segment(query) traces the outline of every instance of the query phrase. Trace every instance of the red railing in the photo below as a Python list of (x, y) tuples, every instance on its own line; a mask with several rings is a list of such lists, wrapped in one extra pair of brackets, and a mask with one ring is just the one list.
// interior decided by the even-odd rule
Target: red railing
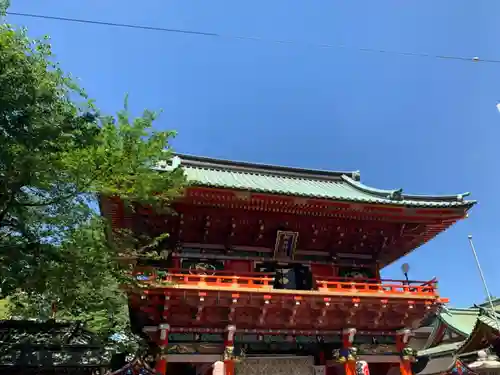
[[(171, 285), (184, 286), (209, 286), (227, 288), (246, 288), (266, 290), (272, 290), (274, 282), (274, 273), (256, 273), (258, 272), (237, 273), (230, 271), (195, 271), (183, 269), (169, 269), (163, 270), (150, 267), (137, 267), (133, 273), (140, 283), (158, 287)], [(382, 279), (353, 279), (329, 277), (317, 277), (314, 281), (314, 290), (321, 292), (368, 294), (378, 294), (382, 297), (386, 295), (395, 295), (417, 297), (437, 297), (437, 283), (435, 279), (428, 281), (414, 281)]]
[(375, 292), (393, 294), (410, 294), (416, 296), (437, 296), (437, 282), (435, 279), (428, 281), (421, 281), (381, 279), (352, 279), (328, 277), (316, 278), (316, 283), (318, 291), (342, 291), (358, 293), (373, 293)]
[(182, 269), (178, 269), (158, 270), (154, 268), (147, 268), (137, 267), (134, 273), (139, 281), (144, 283), (153, 284), (197, 285), (234, 287), (272, 289), (274, 278), (272, 273), (243, 272), (219, 271), (207, 272)]

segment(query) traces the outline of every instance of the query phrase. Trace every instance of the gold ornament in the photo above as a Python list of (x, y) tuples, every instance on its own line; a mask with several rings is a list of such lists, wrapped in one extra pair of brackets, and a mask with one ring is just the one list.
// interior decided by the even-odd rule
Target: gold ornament
[(415, 362), (416, 362), (416, 358), (417, 352), (416, 350), (408, 346), (402, 349), (401, 356), (402, 360), (406, 361)]
[(225, 346), (224, 354), (223, 356), (224, 360), (229, 360), (234, 359), (234, 346), (227, 346), (226, 348)]

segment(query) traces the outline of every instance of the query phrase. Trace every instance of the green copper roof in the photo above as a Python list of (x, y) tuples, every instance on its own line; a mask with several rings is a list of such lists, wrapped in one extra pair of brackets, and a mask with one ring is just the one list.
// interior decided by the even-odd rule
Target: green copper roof
[(498, 326), (500, 323), (500, 316), (498, 316), (499, 314), (497, 313), (498, 324), (497, 321), (492, 317), (490, 316), (493, 314), (487, 315), (483, 315), (479, 316), (478, 320), (492, 328), (497, 329), (497, 331), (499, 327)]
[(178, 167), (183, 169), (188, 180), (195, 185), (209, 187), (224, 188), (266, 193), (333, 200), (418, 207), (469, 208), (476, 202), (464, 200), (469, 193), (446, 196), (426, 196), (406, 194), (401, 190), (382, 190), (369, 187), (360, 183), (360, 172), (337, 172), (317, 170), (312, 170), (237, 162), (177, 154), (170, 163), (158, 166), (158, 170), (166, 170)]
[(420, 356), (433, 356), (438, 355), (440, 356), (450, 352), (453, 352), (459, 348), (465, 342), (463, 341), (458, 341), (460, 342), (447, 343), (435, 346), (436, 347), (429, 348), (427, 349), (419, 350), (417, 355)]
[(475, 326), (477, 320), (479, 316), (479, 309), (475, 308), (464, 309), (454, 308), (447, 308), (442, 311), (439, 315), (439, 319), (442, 321), (452, 329), (465, 336), (469, 336), (473, 330)]
[(469, 353), (472, 351), (477, 349), (478, 345), (486, 346), (484, 339), (487, 342), (491, 340), (491, 331), (495, 332), (499, 330), (498, 324), (496, 320), (500, 318), (499, 314), (494, 311), (490, 309), (486, 309), (481, 307), (479, 315), (472, 333), (457, 350), (457, 353), (463, 354), (464, 353)]
[[(438, 316), (438, 321), (445, 325), (450, 329), (455, 331), (466, 338), (464, 341), (445, 343), (418, 351), (418, 356), (440, 356), (452, 352), (461, 351), (467, 344), (472, 336), (471, 335), (476, 329), (477, 325), (482, 323), (497, 330), (497, 326), (496, 322), (486, 308), (480, 307), (474, 307), (470, 308), (447, 308), (442, 310)], [(434, 324), (434, 330), (429, 337), (431, 342), (435, 333), (440, 330), (440, 324)]]

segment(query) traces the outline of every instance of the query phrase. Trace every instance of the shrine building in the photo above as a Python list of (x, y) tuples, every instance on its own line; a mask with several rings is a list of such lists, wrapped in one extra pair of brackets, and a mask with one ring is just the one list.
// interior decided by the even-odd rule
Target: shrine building
[(332, 172), (237, 162), (178, 154), (158, 169), (160, 173), (181, 167), (190, 183), (184, 193), (171, 205), (175, 213), (154, 212), (150, 207), (139, 206), (133, 211), (126, 210), (120, 197), (101, 197), (101, 211), (112, 220), (114, 228), (124, 228), (151, 236), (169, 233), (156, 257), (140, 255), (131, 260), (139, 286), (128, 289), (132, 328), (149, 339), (152, 354), (156, 356), (156, 371), (161, 374), (224, 374), (228, 375), (283, 374), (311, 375), (316, 374), (411, 374), (416, 351), (408, 345), (413, 330), (447, 301), (438, 294), (437, 280), (385, 280), (380, 277), (380, 270), (424, 244), (466, 216), (474, 201), (467, 200), (468, 193), (442, 196), (408, 194), (401, 189), (385, 190), (369, 187), (361, 183), (360, 172)]

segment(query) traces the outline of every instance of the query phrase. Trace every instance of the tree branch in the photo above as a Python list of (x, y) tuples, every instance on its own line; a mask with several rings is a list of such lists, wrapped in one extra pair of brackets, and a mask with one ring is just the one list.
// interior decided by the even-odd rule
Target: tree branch
[(14, 199), (15, 203), (19, 206), (28, 207), (40, 207), (53, 205), (69, 199), (75, 198), (80, 192), (76, 191), (69, 194), (57, 197), (51, 200), (50, 200), (43, 202), (20, 202)]

